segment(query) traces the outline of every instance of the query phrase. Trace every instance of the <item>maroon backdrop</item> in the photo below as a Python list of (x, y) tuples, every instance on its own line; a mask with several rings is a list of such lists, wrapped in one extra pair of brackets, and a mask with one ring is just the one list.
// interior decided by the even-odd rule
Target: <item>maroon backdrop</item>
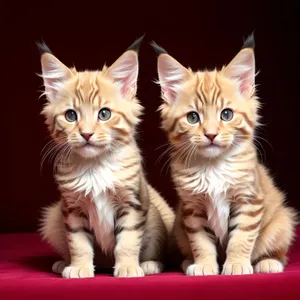
[(34, 231), (36, 227), (40, 208), (57, 199), (58, 195), (53, 181), (51, 165), (46, 165), (40, 173), (40, 151), (49, 139), (42, 118), (39, 114), (44, 101), (38, 99), (42, 81), (36, 74), (40, 69), (39, 55), (34, 41), (44, 39), (57, 57), (70, 66), (74, 63), (78, 69), (92, 69), (101, 68), (105, 62), (111, 63), (139, 36), (146, 32), (146, 38), (140, 50), (140, 75), (138, 96), (146, 108), (144, 120), (140, 128), (140, 142), (145, 158), (149, 180), (171, 203), (175, 204), (176, 198), (166, 169), (160, 171), (167, 157), (156, 163), (164, 148), (156, 149), (167, 141), (159, 126), (159, 115), (156, 110), (160, 103), (159, 88), (152, 82), (156, 77), (156, 57), (149, 45), (152, 38), (182, 63), (195, 69), (210, 68), (229, 62), (239, 49), (245, 37), (255, 29), (257, 66), (261, 73), (257, 76), (258, 92), (263, 104), (263, 123), (266, 125), (259, 130), (259, 135), (270, 143), (260, 139), (260, 151), (264, 153), (264, 161), (272, 170), (280, 187), (286, 191), (291, 205), (300, 207), (298, 198), (300, 150), (297, 140), (299, 133), (298, 87), (296, 80), (296, 35), (296, 27), (297, 8), (272, 1), (249, 2), (237, 1), (186, 1), (178, 3), (167, 1), (126, 1), (85, 1), (66, 5), (64, 0), (57, 3), (50, 1), (12, 1), (2, 3), (1, 26), (1, 83), (2, 121), (4, 125), (1, 139), (2, 165), (2, 180), (0, 218), (0, 232)]

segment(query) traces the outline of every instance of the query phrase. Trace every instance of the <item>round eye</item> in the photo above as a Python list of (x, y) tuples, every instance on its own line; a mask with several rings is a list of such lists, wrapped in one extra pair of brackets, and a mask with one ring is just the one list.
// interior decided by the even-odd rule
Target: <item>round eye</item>
[(187, 115), (187, 119), (190, 124), (195, 124), (199, 122), (200, 120), (199, 114), (196, 112), (189, 112)]
[(230, 109), (224, 109), (221, 113), (221, 118), (223, 121), (227, 121), (227, 122), (231, 120), (232, 120), (233, 116), (233, 111)]
[(103, 121), (108, 121), (106, 120), (110, 119), (111, 115), (111, 111), (107, 108), (104, 108), (100, 110), (98, 116), (99, 119)]
[(77, 114), (75, 110), (70, 109), (65, 112), (65, 117), (68, 122), (75, 122), (77, 119)]

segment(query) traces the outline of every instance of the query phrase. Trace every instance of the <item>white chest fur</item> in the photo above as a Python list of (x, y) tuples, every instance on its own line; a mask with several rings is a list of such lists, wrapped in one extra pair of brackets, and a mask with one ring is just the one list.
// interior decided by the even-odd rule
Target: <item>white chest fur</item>
[(224, 161), (219, 163), (203, 165), (189, 169), (189, 173), (192, 174), (193, 180), (189, 180), (189, 184), (184, 186), (191, 191), (193, 195), (199, 195), (199, 194), (208, 196), (205, 203), (208, 219), (208, 225), (214, 230), (217, 237), (222, 241), (226, 235), (228, 230), (228, 221), (230, 209), (228, 198), (230, 197), (229, 192), (229, 187), (233, 185), (235, 181), (235, 176), (234, 171), (229, 164)]
[(90, 226), (94, 231), (97, 242), (100, 244), (103, 251), (110, 252), (113, 248), (115, 239), (113, 231), (114, 227), (115, 209), (113, 200), (113, 196), (115, 191), (115, 186), (121, 184), (115, 180), (114, 172), (120, 168), (117, 162), (112, 160), (106, 160), (101, 162), (93, 161), (84, 161), (67, 168), (69, 169), (62, 170), (63, 175), (57, 175), (57, 178), (61, 185), (74, 193), (74, 199), (78, 199), (81, 207), (87, 214), (89, 218)]

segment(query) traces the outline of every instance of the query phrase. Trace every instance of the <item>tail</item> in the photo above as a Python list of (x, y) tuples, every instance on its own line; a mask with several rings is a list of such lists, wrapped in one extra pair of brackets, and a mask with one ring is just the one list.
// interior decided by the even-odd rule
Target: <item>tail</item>
[(148, 185), (148, 187), (150, 198), (151, 203), (154, 205), (159, 212), (161, 216), (167, 230), (169, 236), (170, 236), (173, 230), (174, 223), (175, 219), (175, 214), (173, 210), (172, 209), (158, 192), (150, 185)]

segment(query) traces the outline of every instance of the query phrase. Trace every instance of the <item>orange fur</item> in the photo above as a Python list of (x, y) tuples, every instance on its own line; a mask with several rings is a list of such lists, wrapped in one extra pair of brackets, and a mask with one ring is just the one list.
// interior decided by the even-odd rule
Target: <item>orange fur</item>
[(221, 273), (225, 274), (247, 274), (255, 272), (279, 272), (283, 270), (287, 253), (293, 239), (296, 220), (296, 214), (294, 210), (286, 206), (283, 193), (276, 187), (266, 169), (258, 160), (254, 143), (255, 129), (258, 125), (258, 115), (259, 103), (256, 96), (254, 83), (255, 71), (254, 51), (250, 46), (244, 47), (229, 64), (221, 70), (195, 72), (184, 67), (162, 49), (154, 45), (161, 52), (158, 58), (158, 66), (159, 82), (161, 86), (163, 103), (160, 108), (162, 120), (162, 126), (168, 137), (172, 146), (172, 157), (171, 164), (172, 176), (181, 201), (177, 210), (174, 232), (182, 253), (187, 259), (183, 264), (183, 268), (187, 275), (210, 275), (219, 273), (216, 244), (218, 239), (226, 249), (227, 257)]
[(53, 139), (52, 147), (48, 153), (58, 152), (55, 163), (56, 170), (55, 177), (61, 193), (61, 200), (46, 209), (42, 218), (41, 234), (60, 254), (64, 260), (53, 264), (53, 271), (59, 273), (68, 278), (90, 277), (94, 276), (94, 241), (103, 253), (115, 258), (114, 275), (120, 277), (136, 277), (160, 272), (163, 266), (162, 260), (169, 233), (174, 221), (174, 213), (161, 196), (147, 182), (143, 171), (141, 154), (135, 140), (136, 127), (140, 121), (142, 108), (136, 96), (138, 69), (137, 51), (129, 49), (111, 67), (104, 67), (102, 71), (93, 71), (77, 72), (75, 68), (69, 69), (50, 53), (44, 53), (41, 58), (45, 91), (48, 101), (42, 112), (46, 118), (46, 122)]

